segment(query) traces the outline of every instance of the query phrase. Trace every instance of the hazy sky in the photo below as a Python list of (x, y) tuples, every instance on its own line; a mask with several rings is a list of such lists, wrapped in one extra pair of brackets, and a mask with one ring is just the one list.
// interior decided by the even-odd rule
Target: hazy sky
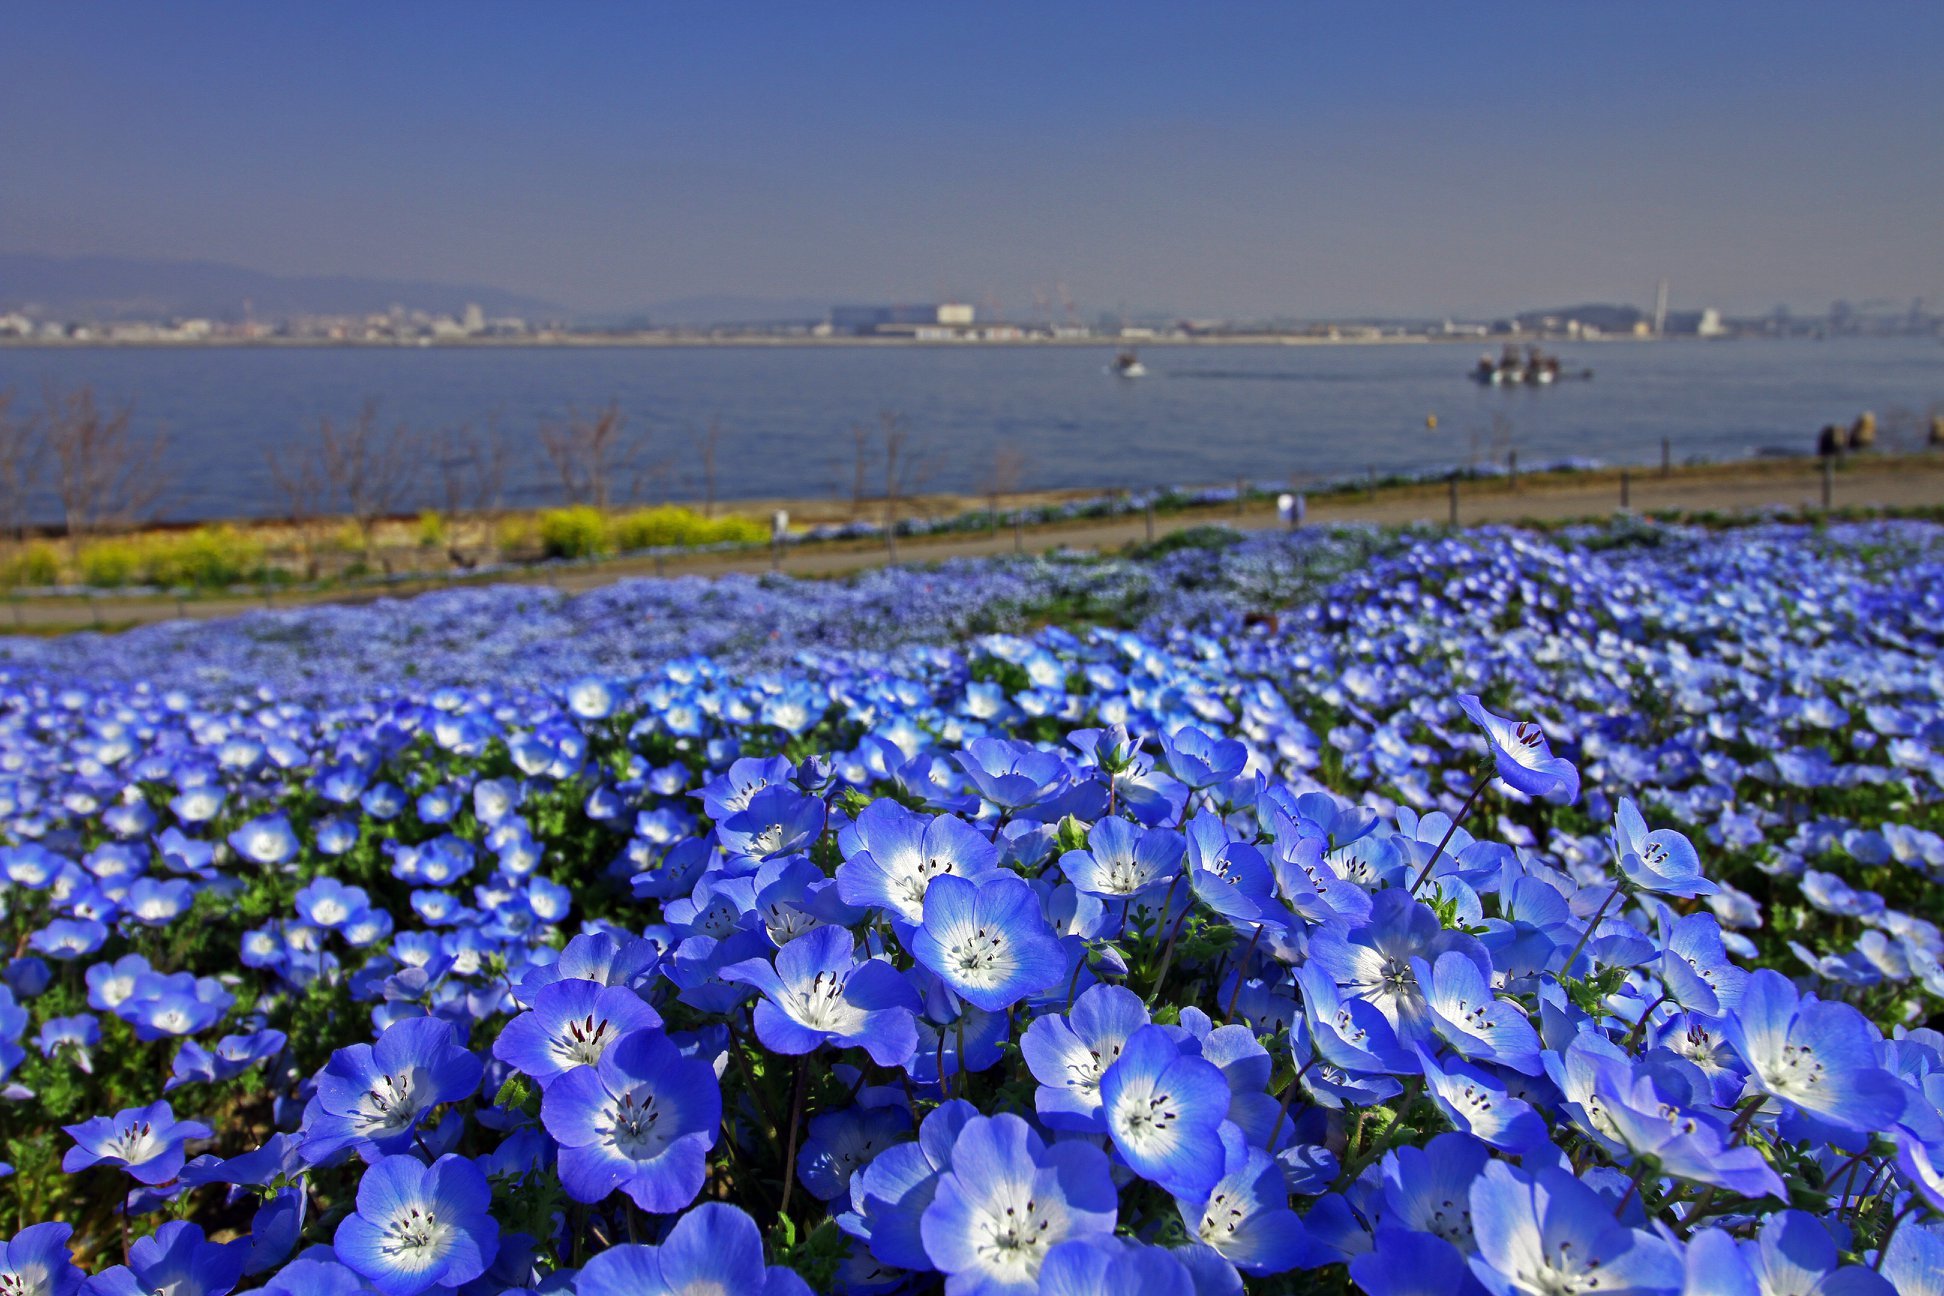
[(1591, 299), (1647, 301), (1664, 274), (1678, 306), (1825, 308), (1833, 297), (1944, 300), (1944, 9), (1935, 3), (1585, 4), (898, 4), (84, 3), (10, 3), (0, 44), (0, 250), (213, 258), (267, 270), (479, 281), (607, 312), (698, 294), (874, 300), (990, 295), (1017, 311), (1062, 279), (1086, 312), (1116, 305), (1241, 315), (1490, 311)]

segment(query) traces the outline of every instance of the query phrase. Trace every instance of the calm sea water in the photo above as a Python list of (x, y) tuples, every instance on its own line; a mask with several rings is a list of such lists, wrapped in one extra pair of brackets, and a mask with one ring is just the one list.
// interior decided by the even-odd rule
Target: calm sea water
[[(1594, 369), (1595, 377), (1538, 390), (1481, 388), (1465, 377), (1478, 348), (1453, 345), (1143, 348), (1148, 378), (1119, 381), (1103, 369), (1112, 352), (1097, 348), (259, 349), (0, 350), (0, 385), (34, 407), (44, 384), (90, 383), (109, 402), (133, 402), (138, 428), (167, 430), (171, 489), (167, 512), (176, 517), (238, 516), (273, 511), (264, 447), (306, 439), (320, 417), (350, 417), (366, 397), (379, 399), (384, 417), (420, 426), (495, 425), (508, 448), (507, 503), (550, 503), (558, 492), (536, 432), (543, 419), (617, 400), (663, 470), (643, 492), (680, 498), (701, 494), (695, 436), (712, 418), (720, 421), (718, 488), (722, 498), (848, 494), (853, 470), (853, 426), (891, 409), (903, 415), (929, 490), (982, 490), (1001, 446), (1024, 454), (1023, 486), (1104, 488), (1325, 476), (1463, 463), (1516, 449), (1525, 464), (1582, 455), (1617, 463), (1658, 461), (1661, 438), (1671, 438), (1676, 456), (1734, 457), (1768, 449), (1809, 450), (1819, 426), (1872, 409), (1889, 424), (1944, 401), (1944, 347), (1932, 339), (1877, 341), (1602, 344), (1560, 348), (1567, 370)], [(437, 504), (438, 485), (425, 480), (419, 503)]]

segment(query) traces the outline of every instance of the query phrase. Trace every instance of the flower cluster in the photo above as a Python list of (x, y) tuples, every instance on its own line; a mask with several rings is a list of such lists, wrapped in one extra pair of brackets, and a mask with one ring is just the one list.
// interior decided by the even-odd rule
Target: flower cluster
[[(421, 1293), (1226, 1293), (1351, 1287), (1373, 1293), (1932, 1291), (1944, 1263), (1944, 903), (1944, 536), (1921, 524), (1842, 528), (1276, 537), (1109, 564), (886, 573), (862, 589), (655, 582), (582, 600), (490, 591), (43, 650), (16, 644), (0, 689), (0, 900), (13, 942), (0, 990), (0, 1126), (19, 1231), (0, 1247), (0, 1282), (32, 1296)], [(941, 641), (1079, 588), (1141, 590), (1140, 629), (1102, 605), (1035, 632), (900, 647), (897, 629), (832, 642), (827, 617), (929, 582), (962, 602)], [(749, 654), (675, 654), (641, 608), (676, 608)], [(503, 618), (522, 599), (555, 635), (579, 616), (586, 634), (552, 670)], [(280, 652), (344, 641), (341, 659), (265, 667)]]

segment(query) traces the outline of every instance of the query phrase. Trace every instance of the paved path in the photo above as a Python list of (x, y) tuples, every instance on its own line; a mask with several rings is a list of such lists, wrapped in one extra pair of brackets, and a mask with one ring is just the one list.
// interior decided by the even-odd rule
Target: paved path
[[(113, 596), (14, 600), (0, 615), (0, 625), (40, 634), (98, 626), (111, 629), (187, 616), (200, 619), (235, 615), (255, 608), (329, 602), (363, 602), (438, 589), (440, 581), (251, 598), (219, 597), (184, 600), (153, 596)], [(1628, 474), (1628, 503), (1635, 511), (1736, 512), (1767, 508), (1811, 510), (1820, 507), (1822, 480), (1819, 465), (1797, 461), (1752, 462), (1678, 469), (1665, 478), (1653, 469)], [(1516, 490), (1503, 480), (1461, 483), (1459, 497), (1460, 524), (1608, 517), (1622, 506), (1620, 471), (1529, 479)], [(1111, 520), (1074, 522), (998, 533), (900, 539), (898, 561), (919, 562), (1065, 547), (1111, 551), (1149, 538), (1147, 521), (1135, 515)], [(1836, 508), (1944, 508), (1944, 455), (1857, 462), (1834, 474), (1832, 499)], [(767, 551), (704, 555), (668, 560), (629, 559), (583, 567), (498, 574), (492, 580), (546, 583), (577, 592), (629, 577), (658, 574), (712, 575), (770, 570)], [(1312, 523), (1445, 524), (1451, 515), (1448, 486), (1438, 485), (1384, 489), (1372, 495), (1311, 500), (1308, 516)], [(890, 559), (883, 541), (808, 545), (785, 552), (781, 569), (799, 576), (834, 576), (883, 565)], [(1232, 505), (1155, 518), (1154, 536), (1215, 522), (1254, 530), (1280, 524), (1274, 510), (1260, 504), (1239, 515)]]

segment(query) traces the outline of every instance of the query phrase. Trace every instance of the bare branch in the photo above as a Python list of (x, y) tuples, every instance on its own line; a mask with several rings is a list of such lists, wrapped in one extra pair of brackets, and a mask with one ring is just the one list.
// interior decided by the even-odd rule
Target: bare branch
[(12, 534), (17, 539), (24, 539), (34, 490), (38, 482), (47, 447), (41, 420), (33, 416), (18, 416), (12, 413), (14, 391), (0, 391), (0, 529)]
[(586, 503), (605, 510), (612, 501), (613, 485), (619, 473), (632, 470), (631, 492), (639, 487), (643, 474), (654, 470), (642, 467), (641, 456), (645, 441), (630, 444), (623, 437), (628, 420), (613, 401), (590, 417), (571, 407), (564, 421), (543, 423), (540, 430), (541, 445), (560, 479), (564, 498), (570, 503)]
[(342, 424), (327, 418), (320, 422), (319, 439), (326, 478), (361, 532), (365, 553), (370, 554), (378, 521), (397, 512), (412, 493), (420, 463), (421, 439), (403, 423), (384, 428), (379, 425), (377, 400), (368, 399), (353, 420)]
[(167, 439), (159, 432), (143, 440), (132, 433), (133, 405), (106, 414), (98, 407), (91, 386), (84, 385), (66, 394), (50, 385), (45, 397), (47, 440), (56, 461), (55, 489), (71, 541), (107, 529), (130, 526), (149, 517), (169, 484), (162, 468)]

